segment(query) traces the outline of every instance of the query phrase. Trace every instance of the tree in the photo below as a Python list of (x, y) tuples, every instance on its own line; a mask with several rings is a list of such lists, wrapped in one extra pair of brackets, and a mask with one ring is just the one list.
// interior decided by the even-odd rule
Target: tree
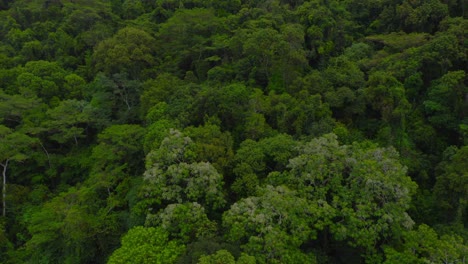
[(25, 244), (26, 257), (41, 263), (80, 263), (99, 260), (102, 261), (106, 254), (116, 246), (121, 227), (115, 214), (111, 213), (106, 207), (102, 200), (98, 199), (96, 192), (93, 188), (85, 187), (78, 188), (72, 187), (50, 200), (38, 206), (30, 208), (24, 216), (30, 236), (30, 239)]
[(125, 0), (122, 4), (122, 13), (125, 19), (134, 19), (143, 14), (144, 12), (144, 7), (142, 3), (142, 1), (129, 0)]
[(143, 198), (139, 205), (144, 207), (145, 212), (164, 208), (169, 204), (174, 203), (197, 202), (209, 210), (215, 210), (223, 207), (225, 203), (223, 191), (223, 178), (209, 162), (196, 162), (196, 158), (193, 151), (194, 147), (192, 140), (176, 130), (171, 130), (170, 135), (163, 140), (159, 148), (150, 152), (147, 156), (146, 161), (146, 170), (144, 174), (144, 183), (141, 189), (141, 197)]
[(139, 97), (141, 85), (140, 81), (131, 79), (126, 73), (119, 73), (109, 76), (99, 73), (89, 87), (86, 94), (90, 101), (89, 103), (93, 111), (91, 111), (93, 116), (96, 120), (99, 120), (100, 126), (104, 126), (111, 122), (120, 124), (127, 123), (133, 123), (138, 120), (140, 99)]
[(308, 48), (310, 59), (314, 59), (314, 63), (323, 61), (332, 54), (343, 50), (352, 41), (354, 33), (355, 22), (350, 19), (350, 14), (343, 4), (343, 2), (337, 1), (330, 1), (326, 2), (318, 1), (306, 1), (296, 9), (295, 13), (299, 18), (301, 22), (306, 28), (306, 47)]
[(27, 152), (28, 154), (30, 147), (38, 141), (36, 139), (32, 138), (27, 135), (17, 131), (13, 131), (7, 127), (0, 125), (0, 165), (2, 168), (2, 177), (3, 181), (2, 196), (2, 200), (3, 204), (2, 209), (2, 216), (5, 217), (6, 215), (6, 206), (7, 184), (7, 170), (11, 162), (22, 162), (28, 158)]
[[(188, 9), (180, 8), (166, 22), (161, 24), (158, 33), (158, 40), (164, 59), (161, 66), (163, 70), (183, 77), (187, 71), (193, 71), (200, 80), (205, 80), (209, 65), (205, 59), (215, 55), (217, 50), (212, 43), (212, 36), (223, 31), (221, 19), (215, 16), (213, 9), (198, 8)], [(171, 46), (164, 45), (170, 41)]]
[(5, 124), (7, 124), (11, 127), (19, 127), (26, 124), (31, 126), (36, 126), (38, 122), (42, 121), (38, 112), (42, 112), (43, 108), (41, 105), (41, 100), (34, 96), (29, 96), (26, 94), (13, 94), (13, 95), (5, 93), (3, 90), (0, 90), (0, 121)]
[(446, 235), (440, 236), (430, 227), (424, 224), (422, 224), (416, 229), (402, 233), (403, 242), (400, 250), (390, 247), (385, 247), (384, 249), (386, 257), (385, 264), (410, 263), (456, 263), (465, 261), (468, 253), (468, 246), (463, 243), (463, 239), (459, 236), (455, 235)]
[(43, 124), (50, 134), (50, 138), (60, 143), (67, 143), (68, 141), (73, 139), (75, 145), (78, 145), (78, 138), (85, 137), (84, 132), (87, 124), (91, 123), (92, 117), (88, 110), (89, 106), (87, 102), (74, 100), (64, 100), (56, 107), (48, 110), (47, 113), (48, 120), (45, 120)]
[(151, 226), (160, 227), (169, 233), (170, 237), (184, 244), (187, 244), (195, 241), (198, 239), (206, 239), (215, 235), (217, 230), (216, 223), (209, 220), (203, 207), (199, 204), (195, 202), (190, 203), (176, 204), (170, 204), (163, 210), (157, 214), (148, 214), (146, 218), (145, 226)]
[[(354, 56), (358, 57), (366, 55), (360, 54), (366, 52), (366, 47), (359, 47), (359, 45), (355, 45), (345, 50), (345, 55), (330, 59), (328, 67), (323, 71), (322, 75), (325, 80), (325, 87), (320, 87), (325, 91), (320, 93), (323, 97), (324, 102), (329, 104), (333, 111), (333, 116), (340, 119), (344, 119), (345, 122), (355, 122), (355, 118), (357, 114), (363, 114), (365, 107), (365, 103), (362, 89), (365, 84), (364, 74), (359, 67), (358, 63), (348, 58), (347, 56)], [(352, 55), (349, 53), (358, 53)], [(351, 55), (346, 55), (347, 53)]]
[[(235, 263), (335, 263), (462, 262), (464, 242), (452, 233), (468, 239), (468, 189), (467, 170), (468, 117), (466, 7), (464, 0), (0, 0), (0, 162), (5, 198), (0, 203), (6, 217), (0, 216), (0, 263), (104, 263), (118, 246), (124, 233), (137, 226), (153, 227), (168, 237), (158, 248), (162, 250), (172, 241), (187, 248), (176, 260), (169, 256), (167, 261), (185, 264), (226, 262)], [(142, 259), (125, 259), (154, 233), (150, 232), (141, 241), (117, 252), (112, 261), (138, 262)]]
[[(168, 73), (162, 73), (156, 78), (147, 80), (143, 85), (143, 92), (141, 95), (141, 102), (142, 114), (149, 114), (150, 109), (151, 109), (160, 103), (165, 103), (169, 106), (165, 110), (165, 118), (171, 119), (172, 122), (175, 122), (179, 125), (185, 126), (193, 122), (193, 119), (198, 120), (192, 115), (196, 112), (199, 116), (198, 111), (192, 109), (195, 99), (194, 95), (198, 94), (201, 86), (191, 83), (187, 83)], [(157, 121), (153, 119), (153, 122)]]
[(0, 221), (0, 238), (1, 246), (0, 246), (2, 254), (1, 252), (0, 255), (0, 261), (5, 262), (8, 258), (8, 256), (10, 252), (10, 255), (14, 248), (13, 243), (10, 241), (9, 240), (6, 231), (4, 218), (1, 220)]
[[(400, 147), (406, 131), (406, 116), (410, 109), (410, 105), (406, 98), (404, 86), (394, 77), (383, 71), (378, 71), (371, 74), (367, 83), (367, 87), (363, 91), (368, 103), (379, 115), (381, 120), (382, 120), (379, 133), (384, 133), (385, 136), (380, 137), (385, 140), (388, 145), (395, 145)], [(384, 130), (390, 130), (389, 134)]]
[(237, 176), (231, 187), (237, 194), (243, 197), (247, 197), (255, 194), (256, 190), (269, 173), (273, 171), (281, 171), (285, 169), (288, 163), (289, 159), (295, 156), (295, 150), (298, 144), (291, 137), (285, 134), (279, 134), (273, 137), (264, 138), (257, 142), (248, 139), (242, 142), (234, 158), (235, 165), (232, 172)]
[[(254, 62), (254, 65), (258, 65), (258, 67), (252, 67), (252, 71), (250, 74), (255, 77), (254, 81), (258, 84), (264, 87), (268, 85), (270, 80), (272, 80), (273, 68), (280, 55), (284, 54), (284, 44), (286, 44), (282, 39), (280, 34), (277, 30), (270, 28), (266, 28), (262, 29), (257, 29), (247, 33), (246, 39), (243, 42), (243, 49), (244, 55)], [(282, 83), (280, 88), (282, 91)]]
[(93, 147), (91, 156), (92, 166), (89, 177), (86, 183), (93, 187), (97, 193), (102, 194), (101, 199), (107, 199), (107, 210), (127, 209), (126, 198), (130, 188), (132, 179), (141, 174), (144, 169), (142, 143), (145, 131), (141, 126), (125, 124), (126, 125), (113, 125), (108, 127), (98, 135), (98, 145)]
[(156, 164), (145, 171), (145, 179), (148, 184), (144, 187), (146, 195), (155, 196), (159, 203), (166, 204), (169, 202), (186, 202), (191, 201), (198, 202), (210, 208), (219, 208), (223, 206), (225, 202), (222, 192), (222, 177), (211, 164), (207, 162), (191, 163), (189, 164), (184, 162), (168, 166), (165, 170), (160, 167)]
[(441, 1), (433, 0), (428, 0), (424, 1), (418, 2), (405, 1), (400, 5), (396, 9), (396, 19), (400, 20), (404, 26), (401, 28), (405, 31), (416, 31), (433, 32), (436, 28), (439, 22), (448, 15), (448, 6)]
[(331, 112), (327, 104), (323, 104), (319, 94), (311, 95), (306, 91), (304, 90), (293, 96), (287, 93), (278, 94), (273, 91), (269, 93), (265, 99), (269, 105), (266, 109), (265, 117), (272, 128), (276, 129), (282, 133), (292, 134), (304, 136), (307, 135), (313, 135), (318, 136), (331, 131), (335, 121), (331, 117)]
[[(65, 261), (71, 263), (79, 263), (93, 261), (103, 261), (118, 243), (120, 235), (124, 230), (127, 223), (122, 217), (128, 216), (127, 196), (131, 185), (131, 176), (142, 173), (143, 165), (142, 141), (144, 129), (137, 125), (115, 125), (107, 128), (98, 136), (98, 145), (94, 146), (89, 160), (92, 160), (89, 178), (77, 187), (73, 187), (34, 209), (29, 208), (26, 220), (31, 237), (27, 244), (27, 252), (29, 257), (49, 263), (59, 263)], [(77, 162), (76, 157), (72, 161)]]
[(396, 108), (403, 104), (408, 104), (405, 97), (403, 85), (395, 78), (391, 76), (384, 72), (376, 72), (369, 76), (368, 85), (364, 91), (366, 95), (368, 102), (371, 104), (372, 108), (379, 112), (381, 117), (385, 122), (390, 123), (395, 119), (399, 120), (401, 117), (395, 115)]
[(139, 263), (147, 264), (156, 263), (174, 263), (179, 255), (184, 251), (185, 247), (174, 241), (170, 241), (168, 238), (169, 233), (160, 228), (149, 227), (147, 228), (138, 226), (129, 230), (127, 234), (123, 236), (121, 247), (114, 251), (107, 262), (110, 264)]
[(194, 103), (195, 105), (194, 110), (197, 114), (198, 121), (201, 123), (203, 119), (216, 117), (221, 121), (220, 128), (223, 130), (231, 131), (232, 135), (242, 129), (241, 124), (243, 121), (247, 106), (248, 101), (246, 99), (250, 94), (249, 88), (245, 85), (241, 83), (234, 83), (227, 85), (213, 85), (215, 86), (207, 85), (203, 86), (201, 91), (198, 93)]
[(31, 61), (27, 62), (22, 72), (17, 77), (17, 85), (20, 89), (26, 89), (36, 95), (44, 101), (48, 103), (54, 98), (62, 99), (66, 98), (70, 95), (65, 88), (65, 79), (68, 74), (57, 62), (52, 62), (41, 60), (37, 61)]
[(158, 148), (164, 139), (165, 138), (170, 135), (170, 130), (175, 128), (177, 127), (174, 121), (169, 121), (171, 120), (163, 118), (153, 123), (147, 127), (147, 132), (145, 136), (144, 143), (144, 149), (145, 153), (149, 153), (150, 151)]
[(141, 96), (141, 108), (143, 113), (147, 114), (152, 107), (159, 103), (164, 102), (170, 104), (173, 102), (175, 96), (181, 96), (181, 91), (180, 87), (184, 85), (183, 81), (172, 75), (167, 73), (159, 74), (156, 79), (150, 79), (145, 82), (143, 86), (143, 90)]
[(315, 263), (315, 257), (300, 250), (300, 247), (312, 239), (315, 239), (317, 234), (316, 228), (324, 225), (318, 220), (329, 213), (329, 206), (322, 207), (319, 203), (310, 203), (305, 199), (298, 197), (296, 193), (283, 186), (267, 186), (259, 191), (258, 196), (245, 198), (240, 200), (232, 205), (230, 209), (223, 214), (223, 226), (227, 228), (226, 238), (230, 241), (238, 241), (241, 245), (242, 250), (250, 255), (255, 257), (258, 263)]
[(210, 162), (219, 172), (224, 172), (233, 156), (232, 145), (233, 147), (233, 140), (229, 132), (221, 132), (219, 125), (208, 123), (203, 126), (195, 127), (187, 127), (183, 132), (192, 139), (194, 143), (194, 151), (198, 160)]
[(406, 168), (398, 162), (398, 153), (392, 148), (377, 148), (374, 144), (356, 143), (350, 146), (340, 145), (333, 134), (328, 134), (302, 145), (297, 157), (290, 159), (288, 166), (290, 170), (283, 173), (271, 173), (266, 181), (276, 185), (284, 184), (297, 191), (297, 196), (306, 199), (310, 203), (317, 203), (330, 210), (328, 214), (324, 214), (320, 220), (324, 223), (323, 246), (326, 252), (328, 245), (328, 231), (336, 241), (345, 241), (352, 246), (364, 249), (364, 254), (373, 254), (375, 247), (385, 239), (397, 238), (402, 231), (411, 228), (413, 221), (406, 212), (410, 206), (411, 196), (417, 186), (406, 174)]
[(73, 73), (66, 76), (65, 77), (65, 84), (64, 84), (67, 91), (70, 96), (67, 98), (81, 99), (83, 98), (86, 82), (83, 78), (76, 74)]
[(459, 123), (466, 115), (468, 108), (468, 103), (465, 99), (465, 97), (468, 93), (468, 89), (464, 83), (466, 79), (466, 73), (463, 71), (455, 71), (453, 72), (449, 72), (440, 78), (434, 81), (429, 89), (427, 100), (423, 102), (428, 117), (428, 121), (436, 127), (445, 129), (452, 132), (458, 130)]
[(465, 223), (468, 218), (468, 173), (466, 169), (468, 165), (468, 146), (464, 146), (460, 148), (452, 147), (447, 148), (444, 153), (444, 158), (437, 168), (437, 176), (434, 188), (434, 192), (437, 198), (437, 205), (442, 211), (441, 216), (444, 222)]
[(225, 250), (219, 250), (214, 254), (201, 256), (199, 262), (197, 263), (202, 264), (216, 264), (220, 263), (227, 264), (236, 264), (235, 259), (229, 251)]
[(107, 75), (111, 75), (117, 73), (127, 73), (130, 78), (135, 79), (142, 76), (144, 70), (156, 65), (154, 44), (155, 40), (152, 36), (143, 30), (131, 27), (127, 27), (120, 30), (112, 37), (101, 42), (96, 48), (94, 54), (94, 59), (96, 71), (102, 71)]
[(244, 253), (241, 254), (241, 255), (236, 262), (235, 259), (233, 255), (228, 251), (223, 249), (224, 250), (219, 250), (215, 253), (210, 255), (204, 255), (200, 257), (198, 264), (255, 264), (256, 262), (255, 258)]

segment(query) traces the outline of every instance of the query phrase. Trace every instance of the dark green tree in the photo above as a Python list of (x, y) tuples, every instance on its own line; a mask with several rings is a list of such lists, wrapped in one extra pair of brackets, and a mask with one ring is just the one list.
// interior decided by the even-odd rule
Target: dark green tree
[(2, 216), (5, 217), (7, 209), (7, 171), (12, 162), (21, 162), (27, 159), (31, 149), (34, 144), (37, 143), (37, 139), (31, 137), (19, 131), (14, 131), (0, 124), (0, 164), (2, 171)]
[(131, 78), (136, 78), (143, 77), (144, 70), (156, 65), (157, 63), (155, 56), (156, 53), (155, 40), (150, 34), (140, 29), (131, 27), (127, 27), (120, 30), (112, 37), (103, 41), (97, 46), (93, 55), (96, 71), (101, 71), (108, 75), (119, 73), (126, 73)]

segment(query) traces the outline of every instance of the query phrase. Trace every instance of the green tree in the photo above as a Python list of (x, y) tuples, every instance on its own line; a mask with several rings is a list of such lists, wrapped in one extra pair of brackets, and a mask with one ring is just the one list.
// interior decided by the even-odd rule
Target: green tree
[(184, 133), (192, 139), (194, 143), (194, 149), (193, 149), (198, 160), (210, 162), (218, 171), (223, 172), (225, 171), (233, 157), (233, 140), (229, 132), (222, 132), (218, 125), (208, 123), (203, 126), (195, 127), (188, 127), (184, 129)]
[(160, 228), (149, 227), (147, 228), (138, 226), (129, 230), (127, 234), (123, 236), (121, 247), (114, 251), (108, 261), (109, 264), (128, 263), (143, 263), (147, 264), (154, 263), (160, 264), (165, 263), (174, 263), (179, 255), (184, 251), (185, 247), (174, 241), (170, 241), (168, 238), (169, 233)]
[(280, 134), (273, 137), (264, 138), (257, 142), (250, 140), (246, 140), (242, 142), (234, 157), (234, 161), (236, 164), (233, 169), (233, 173), (237, 176), (231, 187), (236, 193), (242, 197), (247, 197), (255, 194), (256, 190), (269, 173), (275, 171), (281, 171), (285, 169), (288, 163), (290, 158), (294, 157), (296, 153), (295, 149), (299, 144), (289, 136), (284, 134)]
[(143, 14), (145, 10), (144, 11), (143, 1), (131, 0), (124, 0), (122, 4), (122, 10), (123, 18), (126, 19), (134, 19)]
[[(363, 90), (366, 100), (373, 110), (377, 112), (382, 120), (379, 133), (384, 135), (380, 136), (386, 144), (401, 147), (406, 130), (406, 117), (410, 109), (410, 105), (407, 99), (406, 99), (404, 86), (397, 79), (383, 71), (379, 71), (371, 74), (367, 83), (367, 87)], [(386, 130), (390, 130), (390, 132), (386, 132)]]
[(333, 54), (342, 50), (351, 43), (355, 32), (352, 28), (355, 26), (355, 22), (351, 20), (349, 11), (344, 7), (344, 3), (339, 1), (330, 1), (326, 2), (320, 1), (306, 1), (295, 10), (295, 14), (299, 17), (301, 22), (306, 27), (306, 46), (310, 52), (309, 55), (313, 60), (321, 61)]
[(209, 85), (203, 86), (202, 90), (198, 93), (194, 104), (196, 105), (193, 110), (198, 113), (197, 118), (198, 117), (197, 121), (201, 123), (207, 118), (217, 117), (221, 122), (220, 126), (221, 130), (225, 130), (230, 131), (234, 138), (236, 140), (236, 135), (242, 128), (241, 124), (243, 121), (245, 113), (247, 109), (248, 100), (244, 100), (249, 97), (250, 92), (247, 86), (238, 82), (227, 85), (215, 85), (213, 86)]
[(10, 258), (11, 256), (11, 252), (13, 252), (14, 248), (13, 242), (9, 241), (5, 225), (5, 221), (2, 220), (0, 223), (0, 241), (2, 246), (0, 247), (1, 249), (0, 260), (3, 262), (7, 262), (6, 260)]
[[(323, 97), (323, 101), (329, 104), (333, 112), (333, 116), (342, 120), (348, 123), (355, 122), (356, 116), (362, 114), (365, 109), (365, 99), (363, 95), (365, 95), (362, 90), (365, 85), (364, 72), (359, 68), (359, 64), (353, 60), (350, 59), (346, 56), (366, 56), (361, 54), (351, 55), (346, 55), (346, 52), (350, 53), (354, 52), (357, 53), (366, 51), (359, 51), (357, 47), (351, 47), (345, 50), (345, 55), (330, 59), (328, 66), (322, 73), (325, 82), (321, 88), (324, 91), (320, 93)], [(352, 50), (356, 48), (356, 52)]]
[[(147, 80), (143, 85), (143, 91), (141, 95), (141, 114), (148, 115), (150, 111), (154, 107), (162, 107), (162, 105), (156, 106), (160, 103), (166, 103), (167, 105), (164, 115), (159, 117), (160, 118), (170, 119), (173, 122), (180, 126), (186, 126), (199, 120), (198, 115), (202, 114), (193, 109), (195, 99), (195, 95), (199, 94), (200, 86), (195, 84), (184, 82), (173, 75), (166, 73), (162, 73), (157, 78)], [(152, 118), (151, 122), (157, 121), (156, 119)], [(197, 115), (192, 115), (197, 112)]]
[(423, 102), (430, 123), (439, 128), (444, 128), (451, 132), (458, 130), (459, 123), (464, 121), (465, 116), (468, 110), (468, 104), (464, 98), (468, 93), (468, 89), (464, 83), (466, 78), (466, 73), (463, 71), (457, 71), (453, 72), (449, 72), (440, 78), (434, 81), (429, 89), (427, 100)]
[(7, 124), (11, 127), (32, 126), (37, 126), (37, 124), (42, 119), (38, 113), (42, 111), (44, 108), (41, 104), (41, 100), (34, 96), (28, 96), (28, 94), (8, 94), (1, 90), (0, 91), (0, 121), (5, 124)]
[(146, 170), (144, 174), (144, 183), (141, 189), (141, 205), (148, 210), (159, 210), (172, 203), (196, 202), (211, 210), (220, 209), (225, 203), (223, 191), (223, 178), (209, 162), (196, 162), (193, 149), (194, 145), (191, 139), (185, 136), (177, 130), (171, 130), (170, 135), (163, 140), (159, 148), (150, 152), (147, 156), (146, 161)]
[(72, 187), (57, 196), (41, 205), (34, 208), (29, 208), (24, 216), (25, 221), (31, 238), (25, 243), (26, 257), (31, 261), (41, 263), (80, 263), (92, 261), (92, 260), (103, 261), (106, 256), (116, 245), (119, 239), (114, 236), (121, 234), (121, 227), (117, 220), (117, 216), (108, 210), (104, 202), (96, 197), (96, 193), (93, 188), (85, 187), (78, 188)]
[(296, 193), (283, 186), (274, 187), (268, 186), (259, 191), (258, 196), (245, 198), (233, 204), (230, 209), (223, 214), (223, 224), (227, 229), (226, 237), (230, 241), (239, 241), (244, 252), (254, 257), (260, 263), (315, 263), (315, 257), (300, 250), (301, 245), (306, 243), (312, 239), (316, 238), (317, 233), (314, 226), (321, 227), (320, 218), (327, 214), (330, 208), (322, 206), (316, 203), (310, 203), (305, 199), (298, 197)]
[(70, 100), (60, 101), (58, 106), (47, 111), (47, 120), (44, 121), (43, 125), (49, 132), (51, 139), (62, 144), (66, 143), (73, 139), (75, 145), (78, 145), (78, 138), (82, 138), (85, 137), (84, 133), (87, 124), (91, 123), (92, 118), (88, 110), (88, 104), (84, 101)]
[(107, 75), (111, 75), (117, 73), (127, 73), (130, 78), (137, 78), (142, 76), (145, 69), (148, 69), (156, 65), (157, 62), (155, 58), (155, 39), (149, 34), (143, 30), (131, 27), (125, 27), (117, 32), (115, 35), (110, 38), (103, 41), (97, 46), (93, 55), (96, 71), (102, 71)]
[[(345, 241), (352, 246), (365, 249), (364, 253), (371, 253), (376, 251), (375, 247), (385, 239), (397, 238), (402, 230), (410, 229), (413, 222), (406, 212), (409, 208), (412, 194), (416, 190), (416, 185), (406, 174), (406, 168), (399, 163), (398, 154), (393, 148), (383, 149), (371, 144), (360, 144), (356, 143), (350, 146), (340, 145), (333, 134), (329, 134), (302, 145), (298, 156), (289, 161), (290, 170), (282, 174), (270, 173), (268, 181), (274, 184), (285, 184), (297, 190), (299, 197), (304, 198), (311, 203), (318, 203), (326, 208), (330, 208), (330, 212), (321, 220), (328, 229), (323, 236), (327, 237), (327, 231), (338, 241)], [(324, 250), (328, 246), (325, 241)]]
[(269, 105), (264, 116), (269, 122), (270, 126), (282, 133), (292, 134), (301, 136), (312, 135), (316, 136), (331, 132), (334, 125), (334, 121), (331, 117), (331, 112), (327, 104), (323, 104), (319, 94), (311, 95), (306, 91), (302, 91), (293, 97), (289, 93), (276, 94), (274, 91), (269, 93), (266, 99)]
[(241, 255), (236, 262), (234, 257), (229, 251), (225, 250), (219, 250), (215, 253), (210, 255), (205, 255), (201, 256), (198, 262), (198, 264), (255, 264), (256, 262), (255, 258), (244, 253), (241, 254)]
[(157, 214), (148, 214), (146, 219), (145, 226), (153, 226), (160, 227), (169, 233), (171, 238), (181, 242), (181, 243), (186, 244), (190, 243), (198, 239), (206, 239), (215, 235), (217, 230), (215, 222), (209, 220), (203, 207), (199, 204), (195, 202), (190, 203), (178, 204), (170, 204), (163, 210)]
[(176, 77), (168, 73), (164, 73), (159, 75), (154, 79), (150, 79), (145, 82), (143, 86), (143, 91), (141, 95), (141, 99), (142, 111), (146, 115), (150, 109), (157, 104), (164, 102), (170, 104), (173, 102), (175, 95), (181, 96), (181, 91), (180, 86), (183, 86), (184, 84), (181, 80)]
[(13, 162), (21, 162), (27, 159), (30, 152), (31, 147), (38, 141), (25, 134), (18, 131), (14, 131), (0, 124), (0, 165), (2, 168), (2, 216), (5, 217), (7, 209), (6, 207), (7, 185), (7, 172), (9, 165)]
[(147, 132), (145, 136), (144, 143), (144, 149), (145, 153), (149, 153), (151, 150), (156, 149), (160, 146), (161, 142), (169, 135), (170, 130), (175, 128), (176, 127), (177, 127), (174, 121), (171, 121), (167, 119), (162, 119), (153, 123), (147, 127)]
[(286, 44), (282, 41), (280, 33), (276, 30), (271, 28), (264, 28), (249, 32), (243, 42), (243, 47), (244, 55), (254, 61), (254, 65), (258, 65), (258, 70), (255, 66), (252, 69), (251, 75), (255, 76), (256, 83), (266, 87), (273, 73), (272, 68), (279, 56), (279, 54), (283, 54), (283, 44)]
[(90, 99), (89, 103), (92, 109), (91, 113), (94, 118), (100, 122), (99, 126), (104, 127), (110, 123), (117, 123), (121, 124), (126, 123), (134, 123), (139, 120), (140, 108), (140, 93), (141, 85), (140, 81), (130, 79), (126, 73), (118, 74), (114, 74), (108, 77), (103, 74), (98, 74), (91, 83), (85, 93), (86, 97)]
[(30, 61), (26, 63), (22, 72), (22, 73), (17, 76), (17, 81), (16, 83), (19, 89), (25, 89), (32, 92), (49, 104), (53, 98), (66, 99), (69, 95), (65, 88), (65, 77), (69, 74), (56, 62), (52, 62), (40, 60), (38, 61)]
[(401, 250), (390, 247), (384, 248), (386, 257), (385, 264), (408, 263), (452, 263), (463, 262), (468, 253), (468, 246), (464, 243), (462, 238), (456, 235), (446, 235), (440, 236), (431, 228), (424, 224), (420, 224), (417, 229), (409, 231), (403, 233), (403, 246)]
[(395, 116), (395, 109), (400, 105), (404, 103), (408, 104), (405, 97), (404, 92), (404, 88), (402, 84), (395, 78), (391, 76), (384, 72), (374, 72), (369, 78), (368, 82), (368, 86), (364, 91), (368, 99), (368, 101), (376, 111), (380, 113), (382, 119), (386, 122), (391, 123)]
[[(174, 15), (169, 18), (165, 23), (161, 24), (157, 35), (160, 46), (160, 50), (164, 58), (161, 67), (162, 70), (180, 76), (184, 76), (187, 71), (192, 71), (200, 80), (204, 80), (209, 69), (209, 61), (204, 60), (215, 55), (217, 50), (212, 43), (212, 38), (215, 34), (223, 32), (223, 25), (222, 20), (216, 17), (212, 9), (196, 8), (189, 9), (180, 8), (175, 11)], [(164, 45), (170, 41), (171, 46)], [(208, 1), (202, 1), (203, 4)]]
[(448, 15), (448, 6), (442, 2), (437, 0), (428, 0), (424, 1), (416, 2), (407, 1), (403, 1), (403, 3), (396, 8), (396, 18), (403, 22), (402, 24), (404, 25), (402, 29), (406, 31), (418, 31), (433, 32), (436, 28), (439, 22)]
[(442, 211), (440, 215), (445, 222), (465, 223), (468, 216), (468, 193), (466, 189), (468, 185), (468, 173), (466, 169), (468, 165), (467, 154), (468, 156), (468, 146), (464, 146), (459, 149), (455, 147), (449, 147), (444, 153), (444, 160), (438, 165), (436, 182), (434, 188), (434, 192), (437, 198), (437, 205)]
[(72, 73), (66, 76), (65, 77), (65, 87), (70, 96), (68, 98), (82, 99), (83, 98), (86, 82), (81, 76)]
[(200, 257), (199, 264), (216, 264), (220, 263), (227, 264), (236, 264), (235, 259), (229, 251), (225, 250), (220, 250), (213, 254), (207, 256), (205, 255)]
[(92, 163), (89, 177), (85, 183), (93, 187), (102, 200), (107, 200), (107, 207), (109, 211), (119, 211), (128, 209), (127, 200), (127, 196), (132, 184), (132, 180), (142, 173), (144, 169), (142, 143), (145, 131), (141, 126), (125, 124), (126, 125), (113, 125), (108, 127), (98, 135), (98, 145), (93, 147), (91, 157)]

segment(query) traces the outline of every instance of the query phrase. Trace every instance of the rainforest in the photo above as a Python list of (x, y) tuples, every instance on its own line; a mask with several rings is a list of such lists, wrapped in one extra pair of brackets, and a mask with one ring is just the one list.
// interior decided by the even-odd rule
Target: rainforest
[(0, 263), (65, 263), (272, 264), (371, 263), (401, 264), (436, 263), (466, 263), (468, 259), (468, 29), (467, 0), (0, 0), (0, 164), (1, 178)]

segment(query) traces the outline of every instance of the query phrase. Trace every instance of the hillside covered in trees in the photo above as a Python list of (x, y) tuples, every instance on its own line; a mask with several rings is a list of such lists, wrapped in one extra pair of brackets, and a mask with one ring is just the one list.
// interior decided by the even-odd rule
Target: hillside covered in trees
[(222, 263), (231, 264), (298, 263), (466, 263), (468, 256), (468, 171), (467, 4), (465, 0), (18, 0), (1, 0), (0, 5), (0, 169), (2, 173), (2, 214), (0, 218), (0, 263)]

